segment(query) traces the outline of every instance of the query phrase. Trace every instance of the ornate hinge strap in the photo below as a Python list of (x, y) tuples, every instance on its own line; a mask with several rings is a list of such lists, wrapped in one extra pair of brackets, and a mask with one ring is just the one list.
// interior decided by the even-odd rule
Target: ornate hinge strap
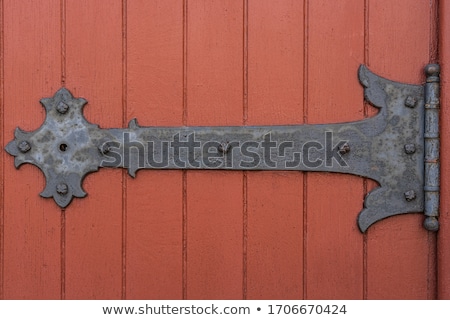
[(440, 97), (440, 80), (439, 76), (440, 68), (438, 64), (430, 64), (425, 69), (427, 77), (424, 91), (425, 99), (425, 130), (424, 134), (425, 158), (424, 165), (425, 169), (424, 186), (424, 214), (427, 216), (424, 222), (424, 226), (427, 230), (436, 231), (439, 229), (439, 223), (437, 219), (439, 215), (440, 179), (440, 164), (439, 160), (440, 146), (439, 119)]
[(437, 230), (439, 171), (438, 161), (439, 147), (437, 126), (438, 116), (438, 66), (430, 65), (427, 69), (427, 82), (425, 86), (400, 83), (379, 77), (362, 65), (357, 73), (364, 90), (365, 99), (380, 110), (376, 116), (364, 120), (345, 123), (309, 125), (261, 126), (173, 127), (142, 127), (133, 119), (127, 128), (102, 129), (97, 125), (89, 123), (83, 116), (83, 108), (87, 101), (82, 98), (74, 98), (67, 89), (61, 88), (53, 97), (40, 100), (46, 111), (45, 123), (35, 131), (27, 132), (16, 128), (15, 139), (6, 145), (6, 151), (15, 157), (15, 167), (25, 163), (34, 164), (42, 170), (46, 178), (46, 186), (41, 196), (52, 197), (60, 207), (68, 206), (73, 197), (83, 197), (87, 195), (82, 186), (83, 177), (103, 167), (126, 168), (131, 176), (135, 176), (137, 170), (146, 169), (282, 170), (297, 171), (338, 172), (366, 177), (378, 182), (379, 186), (366, 196), (363, 209), (358, 216), (358, 224), (362, 233), (375, 222), (393, 215), (424, 211), (427, 218), (424, 225), (429, 230)]

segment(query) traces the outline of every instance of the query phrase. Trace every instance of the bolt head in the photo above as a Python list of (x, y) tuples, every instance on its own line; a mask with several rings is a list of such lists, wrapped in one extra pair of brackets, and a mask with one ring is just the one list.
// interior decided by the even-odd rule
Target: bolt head
[(416, 198), (416, 194), (414, 190), (408, 190), (410, 191), (406, 191), (404, 194), (406, 201), (410, 202), (411, 201), (415, 200)]
[(57, 185), (56, 188), (57, 193), (61, 195), (66, 195), (68, 192), (68, 188), (67, 184), (63, 183), (61, 183)]
[(415, 153), (416, 149), (416, 148), (415, 144), (406, 144), (404, 147), (406, 155), (407, 154), (411, 154)]
[(339, 153), (341, 154), (345, 154), (349, 152), (350, 152), (350, 147), (348, 143), (347, 142), (339, 146)]
[(417, 102), (415, 98), (411, 96), (408, 96), (405, 101), (405, 106), (410, 107), (408, 108), (413, 108), (415, 107)]
[(24, 153), (28, 152), (31, 148), (31, 146), (29, 142), (27, 141), (21, 141), (20, 143), (19, 141), (18, 147), (19, 151), (23, 153)]
[(62, 101), (57, 105), (56, 110), (57, 108), (57, 110), (60, 114), (64, 114), (68, 111), (69, 107), (69, 106)]

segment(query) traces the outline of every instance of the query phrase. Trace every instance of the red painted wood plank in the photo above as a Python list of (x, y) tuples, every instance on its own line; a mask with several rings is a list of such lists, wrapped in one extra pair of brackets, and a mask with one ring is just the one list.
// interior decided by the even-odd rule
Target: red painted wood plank
[[(126, 299), (182, 299), (182, 293), (182, 171), (158, 171), (144, 170), (138, 172), (137, 179), (127, 179), (126, 290)], [(161, 2), (143, 1), (127, 1), (127, 84), (128, 88), (127, 99), (127, 119), (137, 117), (141, 125), (182, 125), (183, 113), (183, 7), (182, 2), (175, 0)]]
[(372, 226), (368, 233), (368, 240), (367, 295), (367, 299), (426, 299), (428, 292), (427, 282), (428, 250), (428, 243), (426, 235), (426, 231), (421, 229), (421, 223), (424, 218), (419, 215), (407, 219), (403, 216), (391, 217)]
[(440, 21), (439, 33), (440, 37), (439, 42), (439, 52), (440, 54), (439, 61), (441, 65), (441, 158), (441, 196), (440, 219), (441, 228), (438, 235), (438, 299), (450, 299), (450, 218), (449, 214), (450, 210), (450, 137), (448, 133), (450, 129), (450, 47), (449, 39), (450, 35), (450, 2), (440, 1), (439, 21)]
[[(357, 213), (361, 210), (363, 195), (363, 179), (348, 175), (307, 173), (307, 182), (306, 253), (305, 273), (306, 281), (305, 299), (361, 299), (363, 295), (363, 239), (356, 224)], [(308, 1), (307, 86), (307, 122), (312, 123), (324, 123), (349, 121), (363, 119), (363, 107), (362, 90), (357, 78), (357, 68), (364, 58), (364, 3), (358, 0), (336, 1), (315, 1)]]
[[(188, 172), (184, 191), (181, 172), (139, 172), (137, 181), (126, 178), (124, 194), (121, 170), (103, 170), (87, 178), (84, 184), (90, 194), (86, 199), (76, 200), (63, 214), (55, 204), (38, 196), (45, 183), (39, 169), (26, 165), (16, 171), (11, 157), (4, 154), (4, 198), (2, 276), (4, 299), (55, 299), (60, 297), (89, 299), (130, 298), (134, 299), (181, 298), (186, 284), (189, 299), (290, 298), (321, 298), (420, 299), (434, 297), (434, 236), (421, 229), (422, 215), (408, 215), (390, 218), (373, 226), (368, 233), (364, 260), (363, 238), (355, 226), (356, 214), (361, 208), (363, 179), (344, 175), (307, 173), (306, 200), (302, 198), (303, 173), (249, 172), (244, 180), (241, 172)], [(188, 1), (187, 39), (183, 39), (182, 3), (174, 0), (161, 2), (128, 1), (127, 51), (123, 51), (122, 1), (115, 0), (102, 7), (100, 2), (67, 0), (66, 69), (68, 90), (89, 100), (86, 112), (88, 119), (105, 127), (121, 127), (124, 121), (137, 116), (143, 125), (178, 125), (183, 124), (200, 125), (302, 123), (302, 108), (309, 123), (337, 122), (360, 119), (364, 116), (361, 88), (356, 79), (356, 68), (364, 59), (375, 72), (396, 80), (419, 83), (424, 79), (421, 68), (429, 59), (429, 45), (433, 46), (429, 17), (430, 4), (418, 1), (366, 1), (366, 23), (362, 1), (307, 1), (308, 41), (303, 44), (302, 2), (296, 1), (249, 1), (248, 80), (244, 71), (243, 3), (227, 1)], [(61, 17), (59, 0), (32, 2), (4, 0), (4, 62), (4, 143), (12, 138), (15, 125), (31, 131), (42, 124), (44, 113), (37, 100), (54, 93), (61, 83)], [(448, 212), (447, 181), (442, 179), (442, 228), (439, 235), (439, 298), (449, 298)], [(441, 45), (443, 71), (443, 106), (449, 101), (445, 94), (448, 49)], [(441, 3), (441, 39), (448, 35), (447, 6)], [(448, 170), (447, 137), (443, 135), (443, 177)], [(444, 106), (442, 120), (443, 133), (448, 125), (448, 114)], [(187, 89), (187, 110), (183, 110), (183, 89)], [(187, 237), (187, 255), (182, 250), (182, 237)], [(307, 54), (307, 69), (303, 70), (303, 49)], [(306, 217), (302, 216), (302, 201), (306, 201)], [(183, 41), (187, 41), (187, 50), (183, 56)], [(184, 209), (188, 226), (182, 224)], [(306, 248), (301, 248), (304, 230)], [(26, 108), (26, 113), (16, 112), (17, 108)], [(183, 84), (183, 67), (187, 74)], [(128, 105), (122, 109), (123, 98)], [(303, 90), (303, 75), (307, 76)]]
[[(187, 172), (187, 299), (242, 299), (243, 241), (242, 172), (199, 172)], [(242, 61), (243, 45), (243, 9), (242, 2), (236, 1), (188, 1), (187, 13), (187, 125), (242, 125), (243, 75)]]
[[(295, 172), (247, 172), (248, 229), (247, 254), (247, 299), (301, 299), (303, 295), (303, 174)], [(249, 1), (248, 22), (248, 125), (298, 124), (303, 122), (303, 3), (299, 1), (259, 1)]]
[[(3, 299), (59, 299), (61, 290), (60, 210), (53, 202), (39, 197), (39, 193), (44, 189), (45, 180), (40, 170), (30, 165), (24, 165), (18, 170), (14, 170), (14, 158), (3, 152), (4, 166), (4, 229), (3, 242), (4, 254)], [(43, 97), (51, 96), (59, 88), (61, 79), (60, 70), (60, 9), (58, 0), (42, 1), (13, 1), (5, 0), (2, 14), (4, 21), (4, 95), (3, 105), (4, 125), (3, 139), (5, 143), (13, 139), (15, 127), (19, 126), (23, 129), (29, 131), (37, 129), (43, 122), (45, 113), (38, 101)]]
[[(103, 170), (85, 178), (84, 187), (90, 196), (82, 200), (75, 199), (66, 212), (66, 269), (65, 273), (66, 279), (65, 296), (69, 299), (120, 299), (122, 294), (122, 171), (117, 169)], [(98, 124), (102, 127), (122, 127), (122, 0), (109, 1), (107, 6), (98, 1), (78, 1), (68, 0), (66, 6), (66, 55), (67, 87), (76, 96), (84, 97), (90, 102), (85, 108), (85, 115), (90, 122)]]
[[(368, 231), (367, 246), (367, 299), (426, 299), (432, 289), (427, 286), (433, 280), (428, 278), (428, 257), (433, 246), (427, 232), (422, 227), (423, 216), (410, 214), (387, 219), (376, 224)], [(430, 4), (420, 1), (386, 1), (369, 2), (369, 21), (368, 62), (371, 69), (375, 72), (390, 79), (418, 84), (424, 82), (423, 67), (428, 62), (429, 56)]]
[[(4, 134), (3, 130), (4, 126), (4, 58), (4, 17), (3, 19), (4, 5), (3, 0), (0, 0), (0, 126), (2, 133), (0, 136), (0, 145), (3, 146), (5, 145), (4, 140)], [(0, 178), (2, 182), (0, 190), (0, 299), (4, 299), (4, 290), (3, 286), (4, 282), (3, 268), (4, 264), (4, 187), (4, 169), (5, 161), (2, 155), (0, 163)]]

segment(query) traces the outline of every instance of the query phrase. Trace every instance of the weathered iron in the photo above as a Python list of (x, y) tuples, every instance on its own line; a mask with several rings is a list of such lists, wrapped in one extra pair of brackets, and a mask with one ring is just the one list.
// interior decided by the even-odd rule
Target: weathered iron
[(424, 181), (424, 191), (425, 195), (424, 208), (424, 214), (427, 216), (424, 222), (424, 226), (427, 230), (436, 231), (439, 229), (439, 223), (437, 219), (439, 212), (440, 180), (440, 166), (439, 162), (440, 144), (439, 131), (440, 83), (439, 75), (440, 69), (439, 65), (435, 64), (426, 65), (425, 72), (427, 76), (424, 95), (425, 97), (425, 126), (424, 141), (425, 153), (424, 166), (425, 170)]
[(125, 167), (133, 178), (139, 169), (189, 169), (322, 171), (352, 174), (376, 180), (380, 186), (366, 196), (363, 209), (358, 216), (359, 229), (363, 232), (375, 222), (393, 215), (425, 211), (426, 219), (424, 225), (429, 230), (437, 230), (439, 226), (437, 221), (439, 201), (439, 146), (438, 123), (439, 91), (439, 66), (430, 64), (426, 69), (428, 78), (425, 86), (405, 84), (391, 81), (376, 75), (362, 65), (359, 70), (359, 79), (364, 88), (365, 99), (380, 110), (376, 116), (359, 121), (335, 124), (268, 126), (168, 127), (140, 127), (135, 119), (130, 121), (128, 128), (101, 129), (98, 125), (89, 123), (83, 116), (83, 108), (87, 101), (82, 98), (74, 98), (67, 89), (61, 88), (53, 97), (40, 100), (46, 111), (45, 121), (39, 129), (29, 132), (16, 128), (14, 139), (6, 147), (6, 151), (15, 157), (15, 167), (29, 162), (40, 168), (46, 177), (46, 186), (41, 196), (52, 197), (61, 208), (68, 206), (73, 197), (83, 197), (87, 195), (82, 186), (82, 181), (88, 173), (97, 171), (101, 167)]

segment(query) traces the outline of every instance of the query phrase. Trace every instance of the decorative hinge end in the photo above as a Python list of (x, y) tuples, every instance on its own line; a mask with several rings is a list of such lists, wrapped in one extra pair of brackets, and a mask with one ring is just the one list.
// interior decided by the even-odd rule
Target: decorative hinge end
[(46, 117), (42, 126), (34, 131), (29, 132), (16, 128), (13, 140), (8, 143), (5, 150), (14, 157), (14, 163), (16, 168), (25, 163), (36, 165), (44, 174), (46, 179), (46, 187), (39, 195), (48, 198), (53, 197), (56, 203), (63, 208), (67, 207), (74, 197), (85, 197), (86, 193), (82, 188), (82, 181), (87, 174), (98, 170), (102, 158), (96, 147), (100, 130), (97, 125), (90, 124), (83, 116), (83, 108), (87, 101), (83, 98), (74, 98), (67, 89), (61, 88), (51, 97), (39, 100), (46, 111)]

